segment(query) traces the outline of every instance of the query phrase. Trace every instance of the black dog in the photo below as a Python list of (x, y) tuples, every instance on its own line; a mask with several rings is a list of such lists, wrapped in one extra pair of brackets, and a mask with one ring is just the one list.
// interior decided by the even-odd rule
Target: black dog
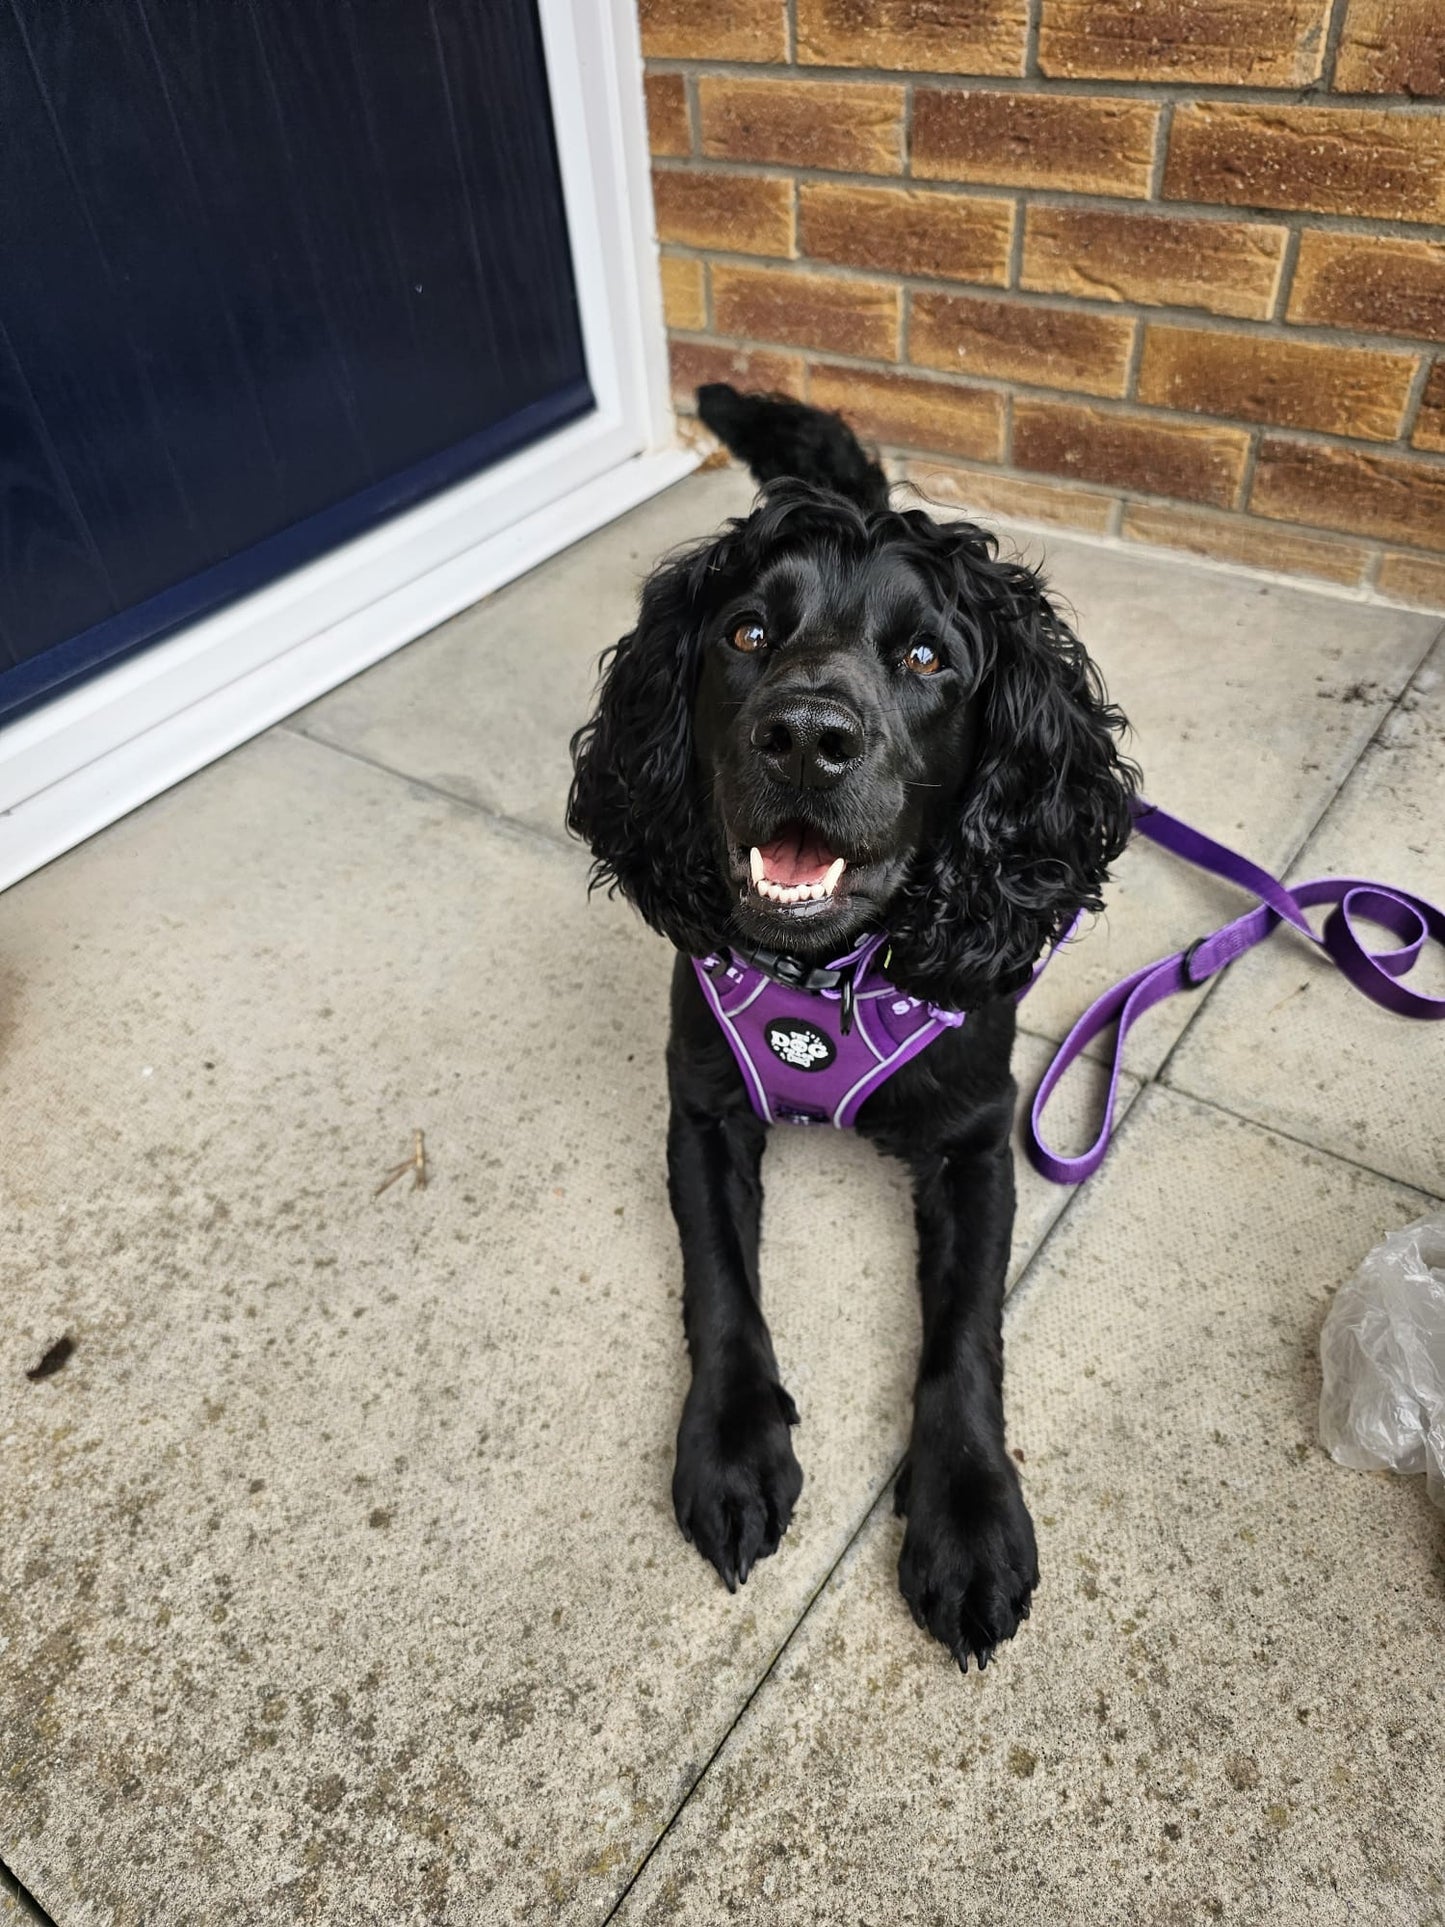
[(865, 1102), (857, 1129), (909, 1166), (914, 1182), (923, 1332), (909, 1453), (896, 1492), (906, 1523), (899, 1582), (913, 1613), (965, 1667), (1015, 1632), (1037, 1581), (1035, 1537), (1003, 1435), (1001, 1310), (1014, 1211), (1012, 1155), (1014, 995), (1080, 909), (1098, 909), (1108, 867), (1125, 845), (1137, 772), (1117, 754), (1123, 717), (1107, 703), (1096, 670), (1027, 567), (997, 559), (995, 539), (976, 527), (890, 508), (887, 480), (837, 416), (716, 385), (699, 391), (702, 417), (766, 485), (751, 515), (657, 569), (644, 588), (637, 627), (607, 655), (596, 714), (576, 735), (568, 824), (595, 852), (594, 880), (621, 890), (677, 950), (669, 1049), (669, 1187), (684, 1257), (684, 1322), (694, 1370), (679, 1429), (673, 1495), (678, 1522), (732, 1589), (781, 1540), (803, 1483), (789, 1432), (798, 1415), (782, 1383), (761, 1306), (758, 1264), (764, 1127), (688, 960), (725, 947), (761, 962), (782, 952), (816, 965), (846, 953), (868, 929), (890, 933), (888, 976), (903, 992), (967, 1015)]

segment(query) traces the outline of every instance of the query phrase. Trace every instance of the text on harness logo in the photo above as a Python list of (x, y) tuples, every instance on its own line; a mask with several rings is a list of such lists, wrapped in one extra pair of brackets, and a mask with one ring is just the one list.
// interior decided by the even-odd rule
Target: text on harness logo
[(784, 1063), (795, 1069), (811, 1072), (825, 1069), (836, 1059), (835, 1047), (823, 1033), (804, 1020), (770, 1020), (766, 1025), (765, 1034), (769, 1048)]

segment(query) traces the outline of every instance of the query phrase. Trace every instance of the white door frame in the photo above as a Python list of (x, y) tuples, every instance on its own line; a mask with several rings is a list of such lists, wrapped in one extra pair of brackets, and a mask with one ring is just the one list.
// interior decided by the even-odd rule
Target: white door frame
[(589, 380), (596, 412), (138, 654), (0, 731), (0, 890), (174, 783), (688, 472), (697, 458), (674, 442), (653, 216), (635, 0), (538, 0)]

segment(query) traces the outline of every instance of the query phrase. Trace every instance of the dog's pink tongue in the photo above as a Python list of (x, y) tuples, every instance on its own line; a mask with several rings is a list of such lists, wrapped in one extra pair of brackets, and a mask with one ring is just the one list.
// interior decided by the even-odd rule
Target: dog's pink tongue
[(806, 828), (794, 826), (776, 841), (759, 848), (765, 875), (769, 880), (785, 886), (808, 885), (822, 882), (834, 860), (834, 854), (816, 833)]

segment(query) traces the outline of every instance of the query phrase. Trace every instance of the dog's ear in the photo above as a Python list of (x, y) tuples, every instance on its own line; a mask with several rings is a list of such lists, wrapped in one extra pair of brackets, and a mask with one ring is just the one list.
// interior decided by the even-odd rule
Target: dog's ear
[(701, 545), (657, 568), (643, 589), (637, 626), (604, 655), (595, 712), (571, 739), (574, 773), (567, 810), (567, 828), (588, 843), (593, 853), (592, 886), (623, 892), (652, 927), (686, 952), (698, 955), (715, 945), (727, 921), (730, 904), (697, 788), (692, 717), (703, 625), (711, 585), (728, 566), (735, 534)]
[(1128, 838), (1139, 773), (1118, 751), (1125, 718), (1107, 701), (1099, 672), (1031, 569), (996, 557), (993, 538), (968, 525), (931, 525), (944, 542), (928, 541), (935, 580), (951, 599), (950, 616), (976, 656), (974, 701), (978, 720), (972, 765), (954, 805), (938, 825), (903, 887), (891, 924), (897, 978), (947, 1008), (968, 1009), (1022, 987), (1046, 946), (1063, 934), (1080, 911), (1102, 909), (1102, 885)]

